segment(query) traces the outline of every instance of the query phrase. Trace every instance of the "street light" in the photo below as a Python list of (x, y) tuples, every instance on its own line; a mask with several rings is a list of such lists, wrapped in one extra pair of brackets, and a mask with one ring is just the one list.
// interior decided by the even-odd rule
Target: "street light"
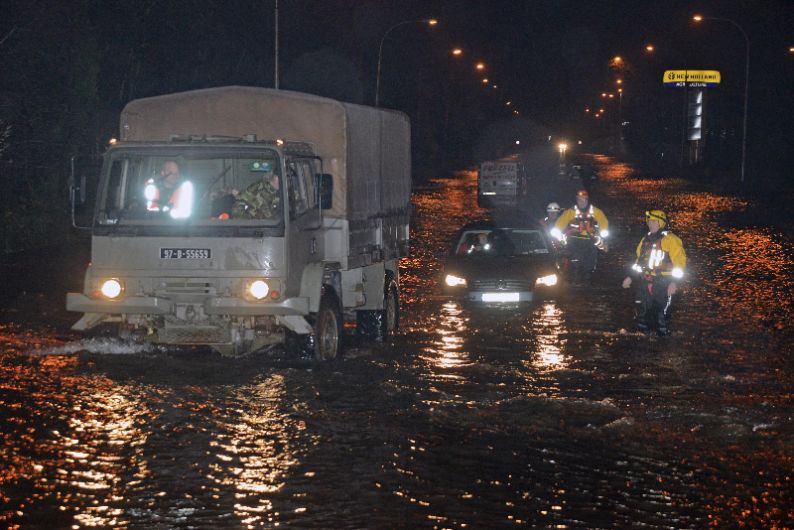
[(460, 56), (463, 54), (463, 50), (460, 48), (454, 48), (451, 53), (455, 56)]
[(381, 74), (382, 48), (387, 37), (395, 28), (408, 24), (421, 23), (426, 23), (431, 26), (438, 24), (437, 19), (420, 19), (416, 20), (411, 20), (400, 22), (388, 28), (381, 39), (379, 46), (376, 80), (375, 107), (379, 106), (379, 90)]
[(744, 182), (745, 178), (746, 148), (747, 124), (748, 95), (749, 81), (750, 49), (749, 37), (743, 28), (737, 23), (730, 19), (718, 17), (705, 17), (700, 15), (696, 15), (692, 17), (695, 22), (700, 22), (706, 20), (711, 20), (727, 22), (736, 27), (742, 34), (745, 40), (745, 49), (746, 53), (745, 68), (744, 102), (743, 117), (743, 124), (742, 147), (741, 165), (740, 182)]

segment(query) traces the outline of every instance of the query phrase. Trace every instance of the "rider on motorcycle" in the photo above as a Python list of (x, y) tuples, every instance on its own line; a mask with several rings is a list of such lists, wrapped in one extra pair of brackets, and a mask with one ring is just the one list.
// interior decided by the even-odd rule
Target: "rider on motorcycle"
[(576, 195), (576, 204), (563, 212), (557, 220), (550, 234), (564, 244), (564, 252), (575, 266), (571, 269), (575, 276), (572, 281), (587, 283), (596, 266), (598, 249), (606, 250), (606, 244), (605, 240), (608, 235), (608, 220), (601, 210), (589, 203), (589, 193), (585, 190), (579, 190)]

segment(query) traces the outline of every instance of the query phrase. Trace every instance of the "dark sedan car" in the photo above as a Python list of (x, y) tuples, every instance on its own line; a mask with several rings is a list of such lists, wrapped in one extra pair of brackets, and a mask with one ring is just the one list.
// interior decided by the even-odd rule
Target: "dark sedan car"
[(541, 226), (534, 223), (523, 223), (519, 226), (496, 225), (485, 222), (469, 223), (459, 230), (453, 240), (444, 268), (443, 284), (445, 293), (467, 303), (478, 305), (512, 305), (532, 302), (553, 293), (558, 283), (558, 268), (553, 248)]

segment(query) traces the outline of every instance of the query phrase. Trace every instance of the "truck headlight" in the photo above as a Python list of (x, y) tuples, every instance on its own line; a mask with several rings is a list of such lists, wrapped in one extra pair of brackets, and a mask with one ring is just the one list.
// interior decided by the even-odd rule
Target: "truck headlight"
[(122, 283), (117, 279), (113, 278), (104, 281), (101, 285), (100, 290), (102, 295), (109, 299), (115, 299), (119, 297), (122, 293), (124, 289)]
[(447, 274), (445, 278), (445, 282), (448, 286), (452, 287), (459, 286), (466, 286), (467, 284), (466, 279), (451, 274)]
[(556, 274), (551, 274), (536, 279), (536, 285), (554, 286), (558, 283), (558, 279)]
[(247, 293), (253, 298), (257, 300), (261, 300), (268, 296), (269, 291), (270, 293), (270, 288), (266, 281), (261, 279), (257, 279), (250, 282), (247, 288)]

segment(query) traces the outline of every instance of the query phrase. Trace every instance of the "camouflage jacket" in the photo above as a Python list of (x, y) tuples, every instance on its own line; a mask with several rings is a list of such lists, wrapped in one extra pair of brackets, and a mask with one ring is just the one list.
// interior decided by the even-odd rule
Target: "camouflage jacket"
[(279, 211), (281, 198), (280, 191), (264, 180), (255, 183), (242, 192), (237, 195), (235, 203), (232, 209), (232, 217), (246, 219), (272, 219), (276, 218)]

